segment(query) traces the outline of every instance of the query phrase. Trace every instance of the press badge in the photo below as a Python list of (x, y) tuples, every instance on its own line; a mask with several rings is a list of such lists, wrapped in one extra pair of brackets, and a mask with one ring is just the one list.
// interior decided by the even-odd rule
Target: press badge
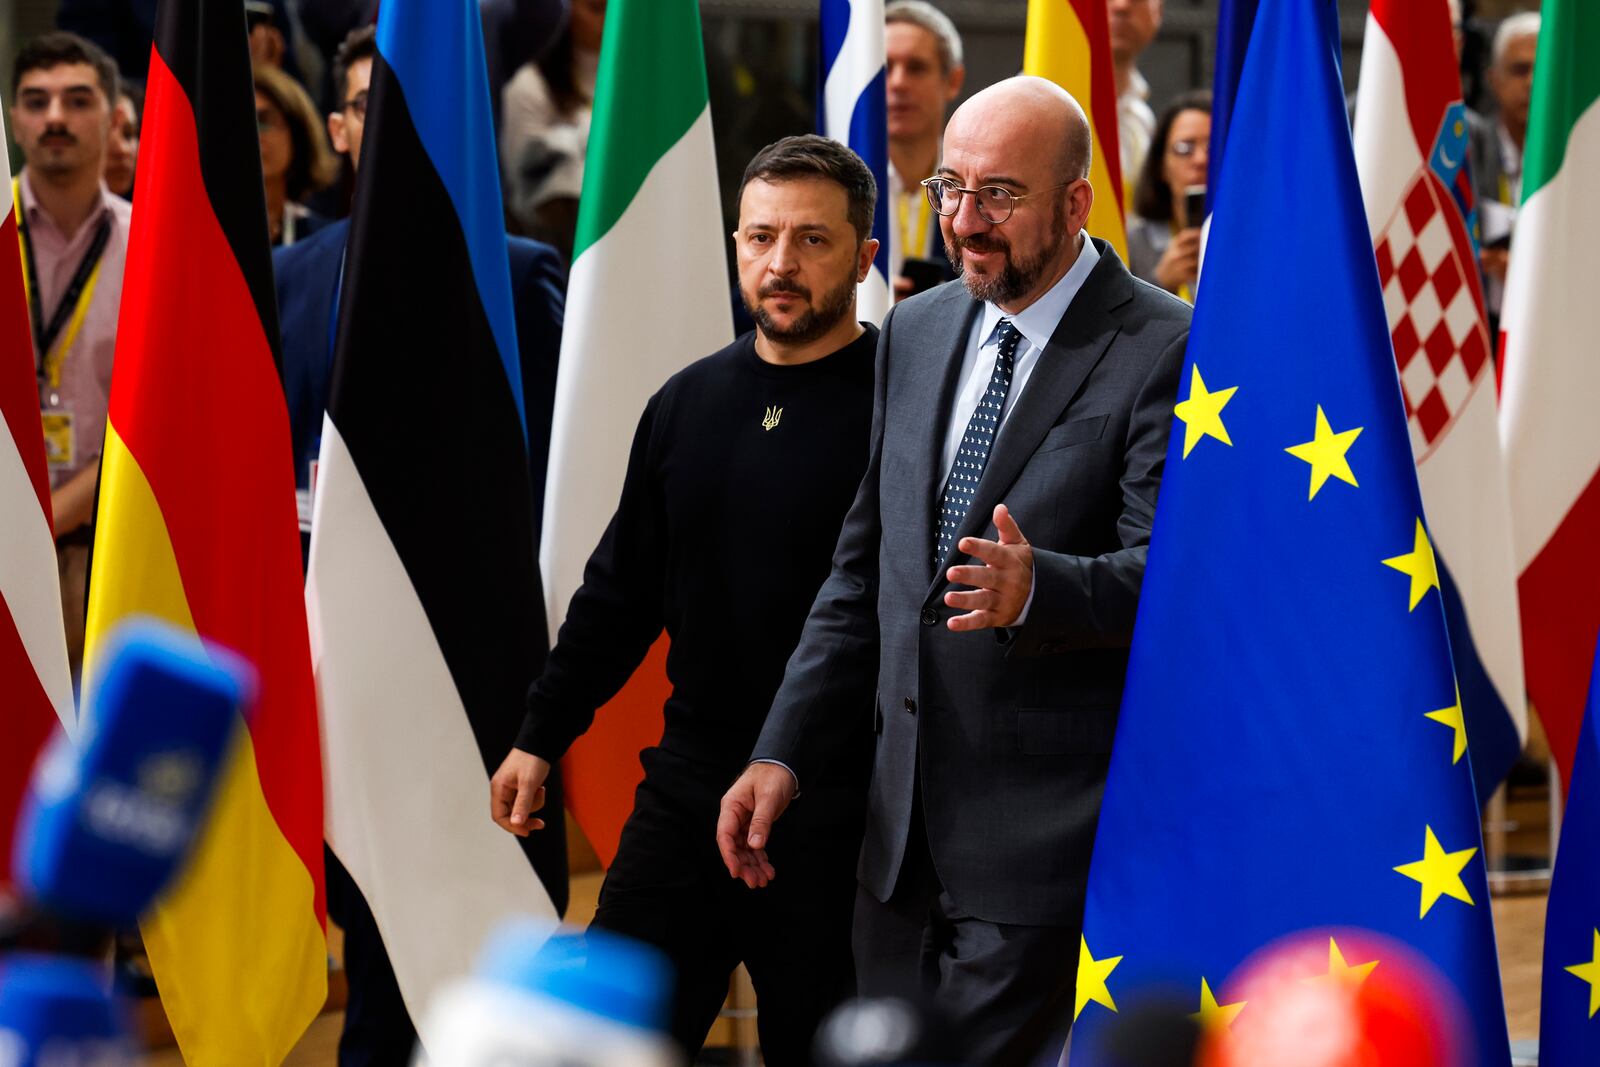
[(41, 411), (47, 462), (50, 469), (55, 470), (70, 468), (76, 465), (74, 422), (73, 414), (69, 411), (56, 409)]

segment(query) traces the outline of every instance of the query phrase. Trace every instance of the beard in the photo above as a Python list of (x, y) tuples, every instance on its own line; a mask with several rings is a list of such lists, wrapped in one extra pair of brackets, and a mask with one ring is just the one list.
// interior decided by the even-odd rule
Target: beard
[(789, 344), (805, 344), (820, 338), (841, 321), (852, 309), (857, 284), (852, 274), (837, 287), (826, 293), (820, 303), (812, 302), (811, 306), (786, 326), (779, 325), (761, 302), (767, 297), (780, 293), (789, 293), (811, 302), (812, 291), (798, 282), (776, 281), (760, 287), (753, 300), (748, 293), (740, 293), (747, 309), (766, 339)]
[[(1058, 204), (1053, 216), (1049, 242), (1035, 255), (1026, 259), (1016, 259), (1011, 256), (1010, 242), (992, 230), (965, 238), (954, 235), (946, 242), (947, 257), (971, 296), (977, 300), (1001, 305), (1014, 302), (1029, 293), (1040, 279), (1046, 267), (1057, 255), (1068, 236), (1065, 231), (1063, 214)], [(963, 250), (978, 252), (1000, 252), (1005, 254), (1005, 264), (997, 274), (981, 275), (965, 268)]]

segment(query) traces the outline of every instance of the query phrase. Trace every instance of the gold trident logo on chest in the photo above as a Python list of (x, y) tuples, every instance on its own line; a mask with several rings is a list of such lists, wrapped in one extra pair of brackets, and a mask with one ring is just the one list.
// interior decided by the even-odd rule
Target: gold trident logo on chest
[(764, 417), (761, 424), (764, 430), (769, 432), (778, 426), (783, 414), (783, 407), (768, 406)]

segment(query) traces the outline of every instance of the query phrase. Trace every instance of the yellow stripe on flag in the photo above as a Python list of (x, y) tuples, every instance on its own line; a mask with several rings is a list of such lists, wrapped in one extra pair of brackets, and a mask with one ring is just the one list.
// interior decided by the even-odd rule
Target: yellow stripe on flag
[[(249, 731), (242, 725), (220, 782), (211, 815), (187, 867), (168, 897), (142, 923), (143, 940), (186, 1061), (199, 1067), (281, 1063), (300, 1033), (283, 1020), (313, 1018), (326, 1000), (326, 939), (316, 918), (312, 877), (279, 829), (264, 798)], [(125, 617), (155, 615), (193, 634), (195, 628), (163, 514), (146, 477), (114, 426), (108, 423), (103, 456), (101, 503), (97, 520), (97, 558), (87, 623), (86, 677), (91, 677), (100, 643)], [(194, 1025), (194, 1020), (244, 1016), (247, 1024), (227, 1031)], [(252, 931), (249, 938), (239, 938), (241, 927)]]
[[(313, 883), (303, 863), (283, 837), (265, 803), (247, 731), (240, 730), (236, 750), (218, 790), (210, 820), (185, 873), (167, 900), (141, 923), (145, 947), (155, 973), (161, 976), (160, 992), (187, 1062), (196, 1065), (279, 1065), (297, 1041), (296, 1033), (285, 1029), (282, 1020), (314, 1018), (326, 1001), (327, 946), (313, 906)], [(231, 1031), (192, 1024), (219, 1015), (243, 1015), (247, 1025)], [(238, 937), (241, 926), (253, 929), (251, 939)], [(297, 974), (308, 978), (300, 983), (285, 979)], [(181, 1033), (179, 1019), (191, 1022)]]
[[(1093, 140), (1090, 182), (1095, 194), (1086, 228), (1090, 234), (1111, 243), (1125, 263), (1128, 259), (1122, 189), (1115, 184), (1106, 161), (1111, 157), (1105, 147), (1106, 141), (1095, 120), (1095, 98), (1092, 91), (1094, 58), (1088, 33), (1068, 0), (1030, 0), (1026, 22), (1023, 73), (1046, 78), (1061, 86), (1076, 99), (1089, 119)], [(1099, 101), (1101, 109), (1115, 116), (1115, 101)]]
[(135, 614), (157, 617), (189, 633), (196, 631), (162, 513), (145, 476), (113, 425), (108, 421), (102, 455), (101, 490), (96, 523), (96, 554), (86, 622), (85, 678), (91, 678), (99, 644), (121, 620)]

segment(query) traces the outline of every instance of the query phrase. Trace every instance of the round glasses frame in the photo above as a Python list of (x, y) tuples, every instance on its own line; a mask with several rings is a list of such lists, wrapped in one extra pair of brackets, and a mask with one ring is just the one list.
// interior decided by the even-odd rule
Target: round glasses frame
[[(920, 183), (925, 189), (927, 199), (933, 210), (942, 216), (949, 217), (958, 213), (962, 194), (975, 194), (976, 211), (982, 219), (992, 225), (1002, 224), (1012, 215), (1017, 205), (1029, 199), (1066, 188), (1076, 183), (1068, 182), (1026, 194), (1015, 194), (1000, 186), (988, 185), (974, 189), (959, 186), (953, 179), (935, 176), (923, 179)], [(954, 202), (946, 207), (946, 196), (955, 194)]]

